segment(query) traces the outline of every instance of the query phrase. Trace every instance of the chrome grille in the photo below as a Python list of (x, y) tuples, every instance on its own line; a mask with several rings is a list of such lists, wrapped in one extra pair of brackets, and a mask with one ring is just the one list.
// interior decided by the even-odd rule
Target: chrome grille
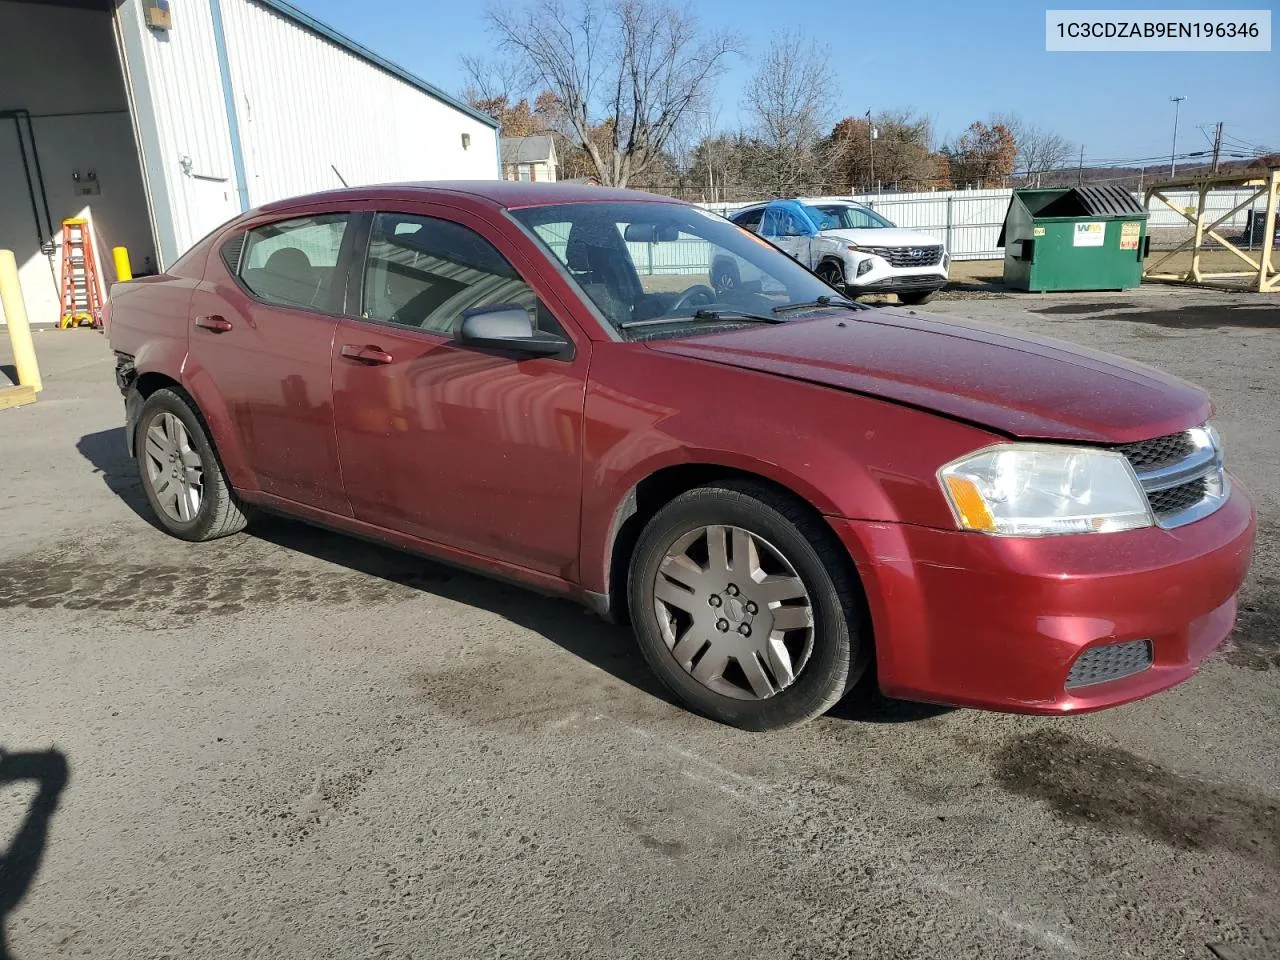
[(1148, 494), (1148, 498), (1153, 511), (1158, 517), (1172, 515), (1193, 506), (1203, 500), (1207, 491), (1207, 482), (1203, 477), (1188, 483)]
[(883, 247), (868, 247), (872, 253), (883, 258), (892, 266), (898, 268), (904, 268), (934, 266), (941, 262), (943, 250), (942, 246), (925, 246), (909, 247), (905, 246)]
[(1073, 662), (1064, 687), (1071, 689), (1109, 681), (1139, 673), (1152, 665), (1152, 649), (1150, 641), (1145, 639), (1127, 642), (1105, 644), (1088, 648)]
[(1128, 458), (1137, 474), (1169, 465), (1185, 458), (1195, 450), (1195, 444), (1188, 430), (1140, 442), (1122, 445), (1118, 449)]
[(1225, 502), (1228, 494), (1228, 484), (1215, 434), (1208, 425), (1181, 432), (1116, 447), (1128, 459), (1146, 495), (1157, 523), (1166, 529), (1181, 526), (1211, 514)]

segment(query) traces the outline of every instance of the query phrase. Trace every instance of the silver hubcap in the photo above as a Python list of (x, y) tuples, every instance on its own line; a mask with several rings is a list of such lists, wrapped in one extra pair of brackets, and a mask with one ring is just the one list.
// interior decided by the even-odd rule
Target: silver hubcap
[(814, 647), (813, 613), (809, 593), (792, 565), (777, 548), (762, 538), (740, 527), (716, 525), (698, 528), (677, 538), (662, 560), (654, 582), (654, 607), (663, 637), (676, 661), (695, 679), (716, 693), (740, 699), (767, 699), (790, 686), (803, 669)]
[(190, 522), (198, 515), (202, 502), (203, 480), (203, 465), (200, 456), (192, 447), (190, 435), (180, 419), (172, 413), (162, 412), (152, 419), (146, 431), (145, 456), (148, 480), (156, 499), (167, 516), (181, 522)]

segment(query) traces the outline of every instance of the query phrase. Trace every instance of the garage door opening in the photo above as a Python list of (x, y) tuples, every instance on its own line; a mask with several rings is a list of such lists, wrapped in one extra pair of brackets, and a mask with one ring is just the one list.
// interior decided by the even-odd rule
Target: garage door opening
[(58, 285), (61, 221), (80, 216), (91, 221), (100, 275), (107, 286), (116, 278), (109, 250), (116, 245), (128, 248), (135, 276), (155, 272), (157, 260), (144, 180), (114, 26), (114, 4), (108, 0), (0, 0), (0, 181), (0, 248), (14, 250), (29, 317), (33, 323), (56, 323), (60, 314)]

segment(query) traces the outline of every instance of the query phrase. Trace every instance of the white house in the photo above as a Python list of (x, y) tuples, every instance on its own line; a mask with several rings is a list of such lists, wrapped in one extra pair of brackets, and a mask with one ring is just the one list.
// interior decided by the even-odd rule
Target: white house
[(503, 178), (510, 181), (553, 182), (557, 179), (556, 171), (557, 161), (554, 140), (550, 135), (535, 135), (524, 137), (503, 137), (500, 144)]
[(115, 278), (108, 250), (117, 244), (128, 247), (136, 274), (163, 269), (209, 230), (240, 212), (283, 197), (349, 185), (405, 180), (498, 178), (500, 170), (496, 122), (281, 0), (0, 0), (0, 247), (16, 252), (26, 304), (33, 323), (57, 321), (57, 242), (62, 218), (87, 215), (93, 222), (102, 272), (108, 283)]

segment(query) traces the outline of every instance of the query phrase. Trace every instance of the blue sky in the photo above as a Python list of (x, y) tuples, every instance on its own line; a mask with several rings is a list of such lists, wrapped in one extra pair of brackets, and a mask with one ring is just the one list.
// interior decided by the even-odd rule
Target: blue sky
[[(1174, 94), (1188, 97), (1181, 107), (1178, 153), (1207, 148), (1212, 131), (1196, 129), (1222, 119), (1230, 143), (1265, 144), (1280, 151), (1280, 52), (1222, 53), (1049, 53), (1044, 50), (1045, 5), (1014, 2), (947, 3), (940, 0), (866, 0), (822, 6), (774, 0), (679, 0), (706, 25), (737, 29), (747, 40), (747, 57), (739, 58), (717, 88), (721, 125), (734, 128), (741, 118), (741, 92), (753, 69), (752, 61), (776, 34), (790, 28), (829, 46), (840, 87), (834, 92), (836, 117), (886, 108), (911, 107), (933, 119), (940, 140), (956, 136), (972, 120), (1011, 110), (1084, 146), (1086, 161), (1168, 156), (1171, 142)], [(443, 89), (455, 94), (464, 81), (458, 56), (489, 53), (493, 42), (485, 27), (483, 0), (292, 0), (298, 7)], [(1187, 4), (1162, 0), (1163, 9), (1238, 9), (1248, 2)], [(806, 7), (818, 11), (806, 19), (794, 15)]]

